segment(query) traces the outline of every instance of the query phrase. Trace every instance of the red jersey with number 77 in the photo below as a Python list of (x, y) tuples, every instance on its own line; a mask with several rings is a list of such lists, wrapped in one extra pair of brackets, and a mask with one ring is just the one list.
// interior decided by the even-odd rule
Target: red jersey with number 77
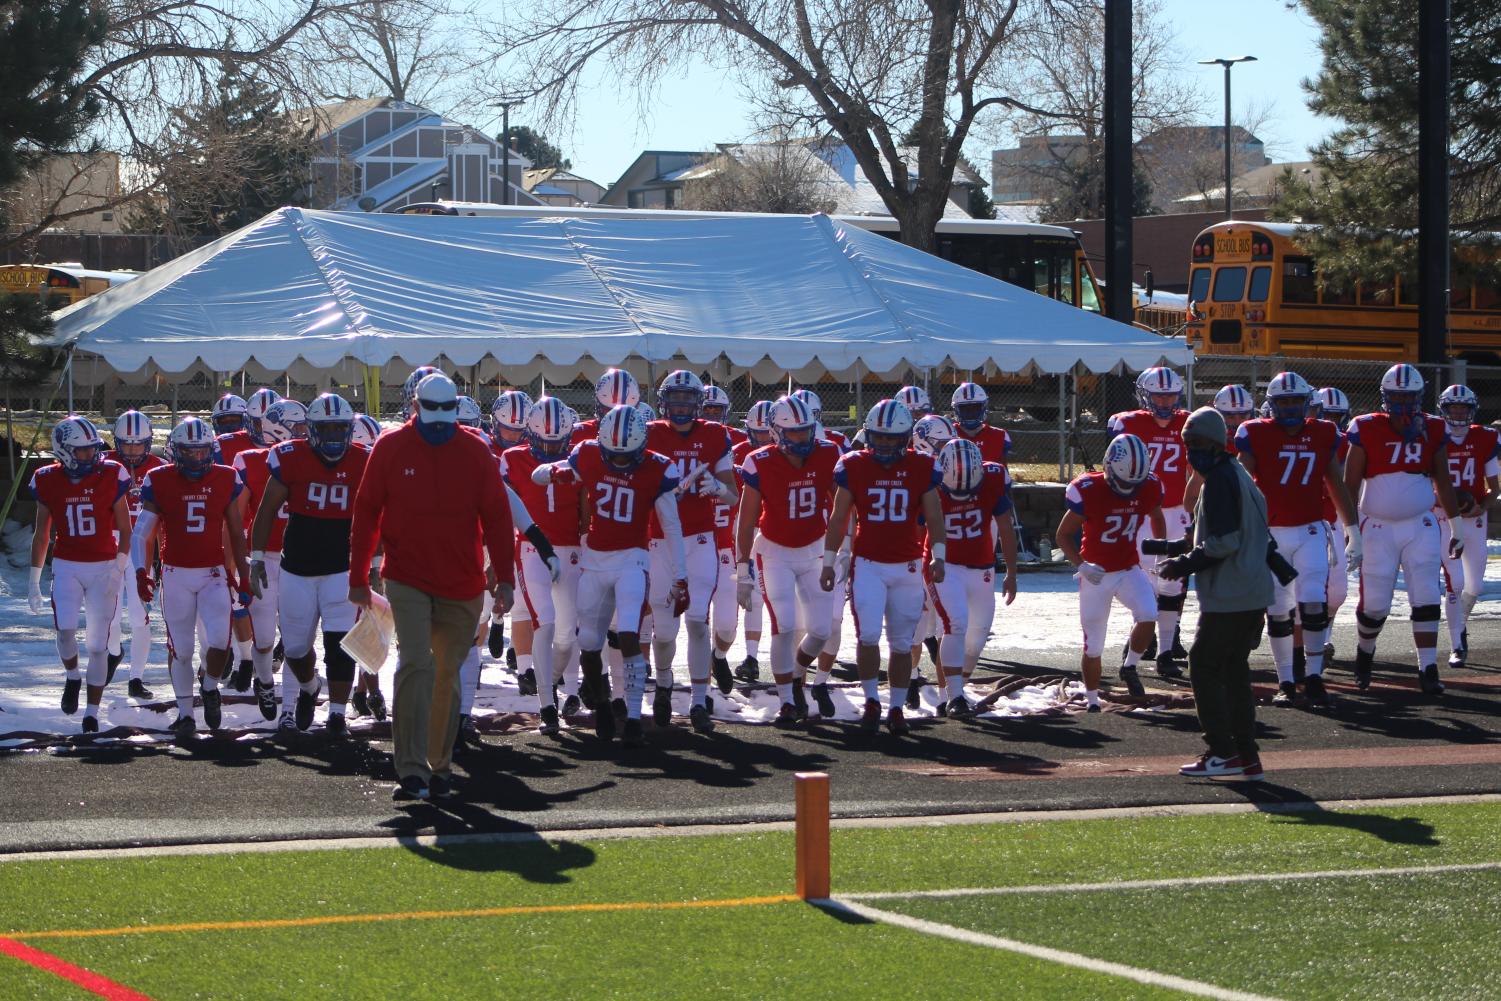
[(1124, 496), (1111, 488), (1103, 471), (1083, 474), (1070, 483), (1065, 494), (1066, 507), (1083, 518), (1081, 554), (1083, 560), (1101, 566), (1108, 572), (1121, 571), (1140, 565), (1137, 538), (1143, 532), (1150, 532), (1150, 514), (1162, 505), (1163, 492), (1161, 482), (1151, 475), (1129, 496)]
[(113, 461), (101, 460), (89, 474), (77, 480), (70, 477), (58, 462), (38, 468), (29, 483), (34, 500), (45, 506), (52, 520), (56, 538), (53, 558), (81, 562), (100, 562), (114, 559), (118, 551), (113, 510), (116, 501), (130, 490), (131, 479), (124, 467)]
[[(938, 495), (944, 515), (946, 562), (950, 565), (972, 568), (992, 568), (995, 562), (994, 518), (1008, 514), (1012, 506), (1009, 494), (1010, 478), (1005, 466), (985, 461), (980, 485), (970, 496), (963, 498), (954, 497), (940, 484)], [(924, 553), (931, 552), (929, 544)]]
[(579, 487), (587, 496), (588, 548), (596, 553), (636, 549), (647, 550), (649, 525), (657, 498), (674, 491), (678, 483), (673, 467), (666, 457), (648, 450), (637, 464), (628, 470), (616, 467), (607, 460), (597, 442), (584, 442), (574, 447), (566, 461), (579, 477)]
[(854, 556), (882, 563), (914, 562), (921, 557), (923, 548), (921, 521), (923, 496), (937, 485), (942, 477), (932, 457), (908, 450), (897, 460), (889, 464), (878, 462), (872, 452), (864, 450), (843, 455), (834, 469), (835, 483), (851, 492), (855, 519), (855, 532), (852, 550)]
[(757, 527), (761, 535), (770, 542), (789, 548), (800, 548), (811, 544), (825, 536), (834, 486), (834, 470), (841, 457), (838, 447), (829, 441), (815, 441), (813, 451), (798, 468), (777, 445), (767, 445), (751, 451), (741, 464), (741, 475), (746, 485), (761, 493), (761, 504)]
[(1111, 418), (1109, 428), (1112, 435), (1127, 433), (1135, 435), (1147, 445), (1151, 461), (1151, 472), (1161, 483), (1163, 507), (1182, 507), (1187, 480), (1188, 468), (1181, 432), (1189, 415), (1186, 411), (1176, 410), (1164, 428), (1150, 411), (1139, 410), (1117, 414)]
[(1266, 498), (1269, 525), (1279, 527), (1302, 526), (1323, 520), (1324, 474), (1339, 445), (1340, 433), (1332, 422), (1309, 418), (1291, 433), (1273, 419), (1257, 418), (1243, 422), (1234, 439), (1240, 453), (1252, 455), (1255, 468), (1254, 481)]
[[(214, 464), (199, 479), (189, 479), (174, 465), (165, 465), (149, 472), (142, 486), (142, 501), (151, 503), (158, 511), (162, 540), (161, 556), (163, 564), (181, 568), (223, 567), (225, 559), (223, 533), (231, 506), (243, 488), (238, 473), (229, 466)], [(243, 525), (237, 521), (229, 525), (230, 532), (243, 532)]]
[[(532, 474), (541, 462), (532, 452), (529, 445), (523, 444), (506, 448), (501, 457), (501, 474), (503, 479), (520, 498), (528, 513), (552, 546), (578, 546), (580, 541), (579, 484), (552, 482), (544, 486), (532, 482)], [(563, 456), (558, 456), (554, 461), (562, 460)]]

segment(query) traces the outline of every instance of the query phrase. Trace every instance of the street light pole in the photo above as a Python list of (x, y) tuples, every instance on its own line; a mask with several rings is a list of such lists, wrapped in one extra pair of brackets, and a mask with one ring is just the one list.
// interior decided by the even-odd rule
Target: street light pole
[(519, 100), (503, 98), (492, 103), (502, 109), (503, 122), (502, 135), (503, 157), (503, 197), (502, 204), (508, 205), (512, 204), (511, 185), (509, 176), (510, 156), (509, 113), (512, 107), (525, 103)]
[(1203, 65), (1220, 65), (1224, 67), (1224, 198), (1226, 219), (1232, 218), (1232, 181), (1233, 177), (1232, 150), (1231, 69), (1234, 63), (1256, 61), (1258, 57), (1250, 56), (1206, 59), (1197, 61)]

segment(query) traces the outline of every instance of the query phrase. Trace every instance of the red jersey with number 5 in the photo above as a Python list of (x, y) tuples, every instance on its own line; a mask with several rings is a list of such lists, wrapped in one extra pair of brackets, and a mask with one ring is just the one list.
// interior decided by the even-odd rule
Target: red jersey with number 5
[[(270, 476), (268, 457), (271, 450), (258, 448), (241, 451), (234, 460), (233, 467), (240, 474), (245, 487), (244, 522), (247, 534), (254, 520)], [(270, 538), (264, 551), (278, 553), (282, 551), (288, 516), (287, 504), (283, 503), (272, 525)]]
[[(713, 477), (716, 470), (730, 471), (733, 465), (730, 455), (731, 445), (724, 426), (717, 423), (695, 419), (687, 433), (678, 432), (666, 419), (647, 423), (647, 449), (666, 457), (673, 466), (675, 479), (682, 482), (700, 466), (708, 467), (700, 475), (704, 479)], [(716, 500), (689, 487), (678, 496), (678, 512), (684, 536), (714, 532)], [(651, 524), (651, 538), (662, 538), (662, 533), (654, 518)]]
[(1129, 496), (1122, 496), (1109, 485), (1102, 471), (1084, 474), (1072, 481), (1066, 490), (1065, 503), (1069, 509), (1083, 518), (1081, 554), (1084, 561), (1101, 566), (1108, 572), (1116, 572), (1138, 566), (1140, 561), (1136, 538), (1143, 532), (1151, 532), (1149, 514), (1162, 505), (1163, 493), (1161, 482), (1151, 475)]
[(979, 488), (968, 498), (956, 498), (940, 485), (938, 494), (943, 511), (946, 540), (946, 562), (951, 565), (973, 568), (990, 568), (994, 566), (996, 548), (993, 519), (1008, 513), (1012, 506), (1009, 494), (1010, 478), (1006, 468), (998, 463), (985, 462), (983, 466), (983, 476)]
[(790, 548), (798, 548), (809, 545), (825, 535), (834, 486), (834, 470), (841, 457), (838, 447), (831, 442), (820, 440), (798, 469), (776, 445), (768, 445), (752, 450), (739, 467), (745, 484), (761, 493), (761, 506), (756, 529), (770, 542)]
[(1109, 429), (1112, 435), (1130, 433), (1141, 439), (1148, 446), (1152, 473), (1159, 479), (1163, 493), (1162, 507), (1178, 507), (1182, 505), (1186, 487), (1188, 467), (1181, 433), (1189, 415), (1186, 411), (1176, 410), (1164, 428), (1150, 411), (1139, 410), (1117, 414), (1111, 418)]
[(1496, 429), (1479, 425), (1471, 425), (1462, 440), (1456, 442), (1451, 435), (1448, 442), (1448, 463), (1452, 482), (1456, 489), (1466, 491), (1483, 504), (1489, 493), (1486, 468), (1497, 460), (1501, 447), (1501, 434)]
[(123, 466), (110, 460), (101, 460), (89, 474), (77, 480), (71, 479), (58, 462), (38, 468), (29, 483), (34, 500), (45, 506), (51, 517), (56, 535), (54, 558), (80, 562), (99, 562), (114, 559), (118, 551), (112, 510), (116, 501), (128, 492), (132, 481)]
[[(175, 465), (165, 465), (149, 472), (142, 488), (143, 501), (151, 503), (158, 511), (162, 535), (162, 563), (181, 568), (223, 567), (225, 558), (223, 532), (231, 506), (243, 488), (238, 473), (229, 466), (213, 464), (200, 479), (187, 479)], [(243, 532), (242, 523), (229, 524), (229, 531)]]
[(521, 499), (527, 511), (552, 546), (578, 546), (580, 539), (579, 496), (582, 489), (578, 483), (538, 485), (532, 481), (532, 473), (541, 463), (532, 452), (530, 446), (523, 444), (506, 449), (501, 458), (501, 477)]
[(1269, 526), (1288, 527), (1305, 525), (1323, 520), (1324, 474), (1339, 445), (1340, 434), (1332, 422), (1308, 418), (1293, 434), (1272, 419), (1256, 418), (1244, 422), (1237, 431), (1235, 442), (1240, 453), (1252, 455), (1255, 469), (1254, 480), (1266, 499)]
[(666, 457), (647, 450), (640, 461), (629, 470), (620, 469), (607, 461), (597, 442), (583, 442), (574, 448), (567, 461), (580, 478), (579, 488), (587, 494), (588, 548), (597, 552), (605, 552), (647, 548), (648, 538), (647, 528), (657, 499), (675, 489), (678, 482), (672, 465)]
[(883, 563), (899, 563), (920, 559), (923, 548), (921, 521), (923, 496), (937, 485), (941, 477), (932, 457), (907, 450), (899, 460), (889, 464), (878, 462), (870, 451), (864, 450), (843, 455), (834, 469), (835, 482), (852, 493), (855, 521), (852, 555)]
[(148, 452), (137, 466), (133, 468), (123, 463), (116, 452), (105, 452), (105, 458), (121, 463), (132, 478), (128, 496), (129, 513), (133, 527), (141, 511), (141, 485), (147, 473), (165, 464), (164, 460), (157, 456)]

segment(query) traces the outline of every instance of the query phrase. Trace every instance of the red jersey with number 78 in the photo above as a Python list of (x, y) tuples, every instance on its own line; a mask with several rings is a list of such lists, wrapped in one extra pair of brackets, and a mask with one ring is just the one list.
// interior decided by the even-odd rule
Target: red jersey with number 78
[(812, 544), (825, 536), (834, 485), (834, 470), (841, 457), (837, 446), (828, 441), (815, 441), (813, 450), (799, 469), (776, 445), (767, 445), (751, 451), (741, 464), (741, 475), (746, 485), (761, 493), (761, 505), (756, 528), (765, 539), (780, 546), (798, 548)]
[(921, 522), (923, 496), (937, 485), (942, 477), (932, 457), (908, 450), (897, 460), (889, 464), (878, 462), (872, 452), (865, 450), (842, 455), (834, 470), (835, 483), (851, 492), (855, 519), (855, 532), (852, 550), (854, 556), (882, 563), (899, 563), (919, 560), (923, 549)]
[(1176, 410), (1164, 428), (1150, 411), (1140, 410), (1118, 414), (1112, 417), (1109, 428), (1112, 435), (1127, 433), (1135, 435), (1147, 445), (1151, 461), (1151, 471), (1161, 483), (1163, 507), (1178, 507), (1182, 505), (1187, 482), (1188, 468), (1181, 432), (1189, 415), (1186, 411)]
[(1150, 513), (1162, 505), (1163, 492), (1161, 482), (1151, 475), (1129, 496), (1123, 496), (1110, 487), (1103, 471), (1084, 474), (1072, 481), (1066, 490), (1065, 503), (1069, 509), (1083, 518), (1081, 554), (1083, 560), (1101, 566), (1108, 572), (1121, 571), (1140, 565), (1137, 538), (1143, 532), (1150, 532)]
[(1324, 474), (1339, 445), (1340, 434), (1332, 422), (1309, 418), (1292, 433), (1272, 419), (1258, 418), (1246, 421), (1238, 429), (1235, 440), (1239, 453), (1252, 455), (1255, 466), (1254, 481), (1266, 498), (1269, 525), (1280, 527), (1301, 526), (1323, 520)]
[[(157, 508), (162, 536), (162, 563), (181, 568), (223, 567), (225, 559), (223, 534), (230, 508), (242, 489), (239, 475), (229, 466), (214, 464), (198, 479), (189, 479), (174, 465), (165, 465), (149, 472), (142, 486), (142, 499)], [(243, 532), (243, 525), (237, 521), (229, 526), (231, 532)]]
[(77, 480), (70, 477), (58, 462), (38, 468), (29, 483), (34, 500), (45, 506), (51, 517), (56, 535), (53, 558), (81, 562), (100, 562), (114, 559), (118, 551), (113, 510), (116, 501), (130, 489), (131, 479), (124, 467), (113, 461), (101, 460), (89, 474)]
[(574, 447), (567, 461), (580, 478), (579, 488), (587, 494), (588, 548), (599, 553), (635, 549), (646, 550), (648, 542), (647, 528), (657, 499), (675, 489), (678, 482), (672, 465), (666, 457), (648, 450), (635, 466), (627, 470), (616, 467), (607, 460), (597, 442), (584, 442)]

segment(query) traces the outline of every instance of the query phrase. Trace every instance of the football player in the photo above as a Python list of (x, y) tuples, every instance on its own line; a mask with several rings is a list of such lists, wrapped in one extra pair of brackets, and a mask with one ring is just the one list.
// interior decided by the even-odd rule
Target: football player
[[(1330, 573), (1326, 602), (1329, 609), (1328, 617), (1330, 624), (1324, 650), (1323, 662), (1326, 670), (1333, 661), (1332, 627), (1338, 612), (1347, 598), (1349, 566), (1346, 551), (1346, 538), (1349, 530), (1337, 511), (1329, 489), (1326, 484), (1323, 502), (1323, 518), (1330, 526)], [(1321, 419), (1328, 420), (1341, 430), (1340, 440), (1337, 455), (1342, 478), (1349, 447), (1348, 438), (1344, 432), (1351, 410), (1348, 399), (1342, 391), (1333, 387), (1326, 387), (1317, 391), (1314, 398)]]
[(800, 388), (788, 395), (796, 397), (804, 403), (811, 411), (819, 422), (819, 437), (833, 442), (842, 452), (850, 450), (850, 441), (843, 433), (833, 429), (826, 428), (822, 423), (823, 409), (820, 397), (810, 389)]
[[(512, 642), (508, 651), (503, 651), (504, 639), (504, 616), (495, 614), (492, 608), (486, 645), (492, 657), (499, 659), (504, 652), (510, 669), (517, 674), (519, 695), (535, 694), (536, 682), (532, 662), (532, 643), (530, 619), (521, 603), (511, 609)], [(532, 404), (530, 397), (520, 390), (510, 390), (500, 394), (491, 405), (489, 431), (492, 448), (498, 459), (507, 450), (526, 442), (526, 416)]]
[[(1498, 492), (1498, 476), (1501, 472), (1501, 438), (1496, 429), (1474, 423), (1479, 404), (1475, 393), (1464, 385), (1451, 385), (1439, 396), (1438, 409), (1448, 431), (1448, 465), (1460, 517), (1457, 522), (1441, 522), (1441, 544), (1445, 552), (1446, 615), (1451, 639), (1450, 668), (1463, 667), (1467, 652), (1467, 620), (1481, 592), (1487, 560), (1487, 501)], [(1464, 554), (1457, 559), (1447, 555), (1453, 528), (1459, 529)]]
[(1225, 418), (1229, 437), (1226, 443), (1227, 451), (1236, 456), (1235, 443), (1236, 433), (1241, 424), (1250, 419), (1255, 411), (1254, 403), (1250, 393), (1243, 387), (1237, 384), (1223, 386), (1216, 394), (1211, 405)]
[(600, 419), (616, 406), (624, 405), (635, 408), (641, 401), (640, 387), (635, 379), (627, 370), (612, 368), (605, 371), (596, 382), (594, 390), (595, 410), (593, 418), (575, 423), (570, 444), (575, 445), (583, 442), (596, 440)]
[(275, 437), (267, 433), (265, 419), (272, 406), (282, 400), (282, 396), (270, 388), (259, 388), (247, 400), (247, 416), (246, 429), (250, 440), (248, 444), (237, 442), (231, 448), (225, 449), (225, 443), (221, 439), (220, 448), (224, 464), (230, 464), (240, 449), (251, 447), (269, 447), (276, 443)]
[[(170, 463), (148, 473), (142, 487), (142, 509), (131, 538), (131, 561), (141, 602), (150, 603), (156, 590), (145, 559), (151, 542), (161, 531), (162, 612), (167, 632), (170, 674), (179, 713), (171, 728), (179, 740), (191, 736), (196, 728), (193, 711), (193, 658), (196, 629), (201, 628), (208, 640), (201, 690), (205, 725), (216, 730), (223, 719), (220, 685), (229, 661), (231, 587), (248, 592), (249, 577), (243, 528), (242, 483), (233, 468), (215, 462), (215, 440), (209, 426), (190, 416), (179, 423), (169, 435)], [(234, 566), (237, 578), (226, 586), (226, 559)]]
[(737, 444), (746, 440), (745, 433), (729, 424), (731, 402), (727, 392), (717, 385), (705, 384), (704, 401), (701, 407), (701, 415), (705, 420), (724, 425), (733, 443)]
[[(941, 629), (939, 619), (931, 597), (925, 593), (923, 612), (914, 634), (915, 642), (912, 650), (913, 672), (907, 695), (906, 708), (916, 711), (921, 705), (920, 693), (924, 682), (919, 670), (922, 649), (926, 648), (936, 670), (941, 670), (939, 663), (939, 638)], [(912, 442), (913, 451), (933, 457), (936, 466), (945, 443), (958, 437), (957, 429), (950, 419), (936, 414), (929, 414), (915, 421)], [(944, 689), (940, 683), (938, 708), (940, 716), (946, 712), (946, 700), (942, 697)], [(863, 431), (854, 439), (863, 447)]]
[(916, 425), (933, 412), (930, 396), (926, 390), (921, 387), (909, 385), (899, 389), (893, 398), (907, 406)]
[[(826, 538), (820, 584), (828, 592), (834, 588), (839, 547), (848, 531), (851, 511), (854, 515), (850, 597), (857, 635), (857, 668), (865, 699), (860, 729), (873, 733), (881, 724), (878, 677), (883, 620), (888, 647), (888, 676), (890, 699), (886, 720), (889, 731), (897, 737), (911, 732), (902, 712), (910, 679), (913, 633), (923, 606), (924, 536), (944, 523), (936, 488), (941, 477), (932, 459), (909, 449), (913, 421), (904, 404), (885, 399), (870, 410), (864, 422), (868, 449), (842, 456), (834, 473), (837, 489)], [(935, 584), (944, 581), (945, 542), (929, 538), (927, 573)]]
[(416, 416), (416, 393), (418, 385), (429, 375), (442, 374), (438, 368), (428, 365), (418, 367), (411, 372), (403, 383), (401, 403), (401, 420), (410, 421)]
[[(146, 474), (164, 464), (162, 459), (151, 452), (153, 432), (149, 419), (139, 411), (131, 410), (119, 415), (113, 427), (114, 449), (104, 456), (121, 464), (131, 476), (128, 500), (132, 529), (141, 510), (140, 488)], [(129, 696), (138, 699), (152, 699), (155, 695), (144, 685), (144, 672), (150, 654), (151, 640), (148, 608), (141, 603), (135, 588), (122, 582), (118, 607), (109, 631), (110, 658), (117, 663), (121, 655), (122, 621), (128, 616), (131, 631)], [(155, 546), (148, 554), (148, 564), (155, 565)]]
[[(373, 717), (378, 723), (387, 720), (387, 708), (383, 693), (379, 686), (379, 674), (362, 670), (357, 673), (356, 684), (349, 701), (359, 715)], [(352, 443), (368, 450), (372, 449), (383, 430), (378, 421), (366, 414), (355, 414), (351, 437)], [(379, 570), (383, 560), (378, 550), (372, 561), (371, 584), (379, 582)]]
[[(1322, 514), (1326, 489), (1346, 524), (1355, 524), (1354, 506), (1344, 483), (1338, 457), (1340, 432), (1332, 423), (1307, 416), (1314, 389), (1296, 372), (1281, 372), (1270, 380), (1266, 393), (1274, 416), (1244, 421), (1238, 429), (1235, 440), (1240, 460), (1266, 498), (1270, 534), (1283, 558), (1298, 570), (1297, 577), (1286, 585), (1274, 577), (1274, 600), (1267, 613), (1266, 630), (1280, 682), (1273, 705), (1293, 705), (1300, 679), (1309, 706), (1326, 707), (1330, 701), (1322, 679), (1328, 620), (1327, 598), (1330, 573), (1328, 525)], [(1294, 613), (1303, 630), (1306, 661), (1304, 678), (1296, 678), (1294, 655)]]
[[(772, 443), (771, 426), (772, 401), (756, 401), (747, 411), (741, 438), (732, 448), (732, 456), (743, 495), (743, 479), (740, 475), (740, 467), (751, 452)], [(764, 604), (758, 588), (753, 587), (743, 611), (743, 627), (746, 656), (735, 669), (735, 676), (750, 683), (760, 679), (758, 656), (764, 618)], [(737, 505), (726, 510), (732, 561), (735, 550), (739, 509)], [(726, 640), (716, 622), (716, 643), (720, 656), (725, 656), (733, 637)], [(736, 609), (740, 609), (736, 570), (732, 567), (729, 592)], [(716, 608), (720, 596), (716, 593)]]
[(957, 386), (951, 398), (951, 409), (958, 436), (974, 442), (979, 446), (984, 461), (1002, 465), (1007, 464), (1011, 443), (1009, 433), (1003, 429), (990, 425), (987, 420), (988, 394), (976, 383), (966, 382)]
[[(1357, 607), (1358, 647), (1354, 671), (1357, 685), (1362, 691), (1371, 684), (1376, 642), (1390, 610), (1398, 569), (1403, 573), (1411, 607), (1411, 621), (1422, 692), (1436, 697), (1444, 692), (1436, 663), (1436, 639), (1441, 612), (1439, 586), (1441, 559), (1440, 528), (1434, 510), (1437, 504), (1451, 522), (1460, 516), (1448, 467), (1448, 438), (1443, 420), (1424, 414), (1422, 407), (1423, 378), (1412, 365), (1396, 364), (1381, 378), (1382, 411), (1354, 418), (1349, 427), (1345, 479), (1350, 495), (1359, 497), (1360, 529), (1348, 542), (1350, 564), (1361, 566), (1360, 600)], [(1463, 554), (1463, 531), (1452, 533), (1447, 550), (1451, 559)]]
[(109, 680), (108, 639), (128, 558), (130, 518), (127, 496), (133, 481), (121, 464), (103, 457), (105, 445), (91, 421), (72, 414), (55, 425), (51, 437), (54, 462), (35, 470), (29, 488), (38, 506), (33, 531), (29, 585), (29, 608), (34, 615), (43, 613), (41, 579), (49, 545), (56, 536), (52, 565), (52, 606), (57, 649), (66, 675), (60, 709), (69, 716), (77, 711), (79, 690), (85, 679), (79, 667), (77, 632), (81, 610), (86, 625), (87, 677), (87, 704), (81, 732), (98, 733), (98, 713), (103, 691)]
[[(830, 623), (832, 594), (819, 586), (822, 550), (834, 486), (834, 469), (841, 455), (835, 444), (817, 438), (817, 420), (799, 398), (783, 397), (774, 404), (769, 421), (774, 444), (752, 449), (740, 465), (743, 487), (736, 530), (737, 554), (736, 598), (741, 607), (750, 609), (752, 593), (758, 589), (771, 627), (771, 669), (781, 703), (774, 725), (784, 729), (798, 726), (806, 717), (805, 676), (825, 644)], [(834, 715), (826, 684), (815, 694), (822, 716)]]
[(1083, 474), (1070, 483), (1065, 494), (1066, 510), (1054, 534), (1068, 561), (1077, 568), (1084, 649), (1081, 664), (1088, 711), (1099, 712), (1098, 688), (1102, 670), (1102, 658), (1112, 600), (1119, 600), (1135, 621), (1119, 676), (1132, 695), (1145, 695), (1137, 667), (1149, 643), (1157, 611), (1157, 593), (1141, 561), (1138, 544), (1149, 528), (1155, 538), (1165, 533), (1161, 482), (1152, 472), (1152, 457), (1146, 444), (1130, 433), (1115, 436), (1106, 449), (1102, 471)]

